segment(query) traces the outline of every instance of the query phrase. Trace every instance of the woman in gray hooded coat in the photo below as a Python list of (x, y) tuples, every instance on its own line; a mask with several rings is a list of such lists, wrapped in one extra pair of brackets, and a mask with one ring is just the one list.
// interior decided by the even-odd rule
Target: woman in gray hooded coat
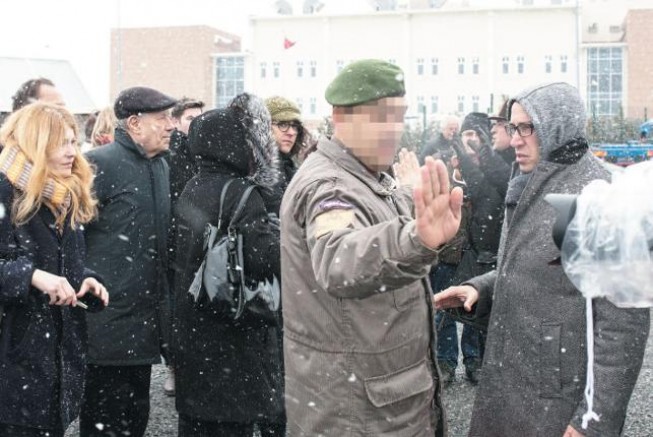
[(466, 286), (453, 287), (434, 297), (436, 308), (463, 306), (478, 319), (489, 318), (488, 335), (481, 379), (472, 414), (470, 436), (496, 437), (527, 436), (558, 437), (564, 436), (611, 437), (621, 434), (630, 397), (640, 371), (649, 330), (649, 309), (619, 309), (604, 298), (593, 299), (594, 329), (594, 411), (600, 416), (598, 421), (590, 420), (587, 429), (582, 428), (582, 418), (588, 408), (583, 394), (587, 368), (585, 299), (566, 276), (559, 261), (560, 253), (552, 238), (552, 227), (556, 217), (555, 209), (543, 199), (549, 193), (577, 194), (593, 179), (610, 179), (610, 174), (591, 153), (584, 138), (586, 121), (584, 105), (576, 88), (564, 83), (556, 83), (525, 90), (510, 101), (510, 123), (511, 145), (516, 151), (516, 161), (506, 197), (506, 210), (496, 270), (469, 280)]

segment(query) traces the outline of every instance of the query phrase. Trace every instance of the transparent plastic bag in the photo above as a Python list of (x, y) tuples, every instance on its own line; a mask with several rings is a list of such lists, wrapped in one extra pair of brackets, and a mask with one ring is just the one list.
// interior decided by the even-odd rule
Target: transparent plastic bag
[(576, 214), (567, 228), (561, 250), (561, 261), (567, 276), (586, 298), (605, 297), (618, 307), (627, 308), (643, 308), (653, 306), (653, 266), (651, 253), (653, 245), (653, 161), (648, 161), (629, 167), (621, 173), (613, 173), (612, 183), (600, 180), (591, 182), (577, 198)]

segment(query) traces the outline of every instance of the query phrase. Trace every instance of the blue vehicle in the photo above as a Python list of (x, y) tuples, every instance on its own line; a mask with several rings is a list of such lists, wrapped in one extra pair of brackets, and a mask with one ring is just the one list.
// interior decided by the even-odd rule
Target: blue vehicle
[(653, 158), (653, 120), (649, 120), (640, 126), (640, 140), (631, 140), (621, 144), (605, 143), (595, 143), (590, 146), (593, 153), (598, 157), (603, 159), (607, 162), (621, 166), (626, 166), (651, 159)]

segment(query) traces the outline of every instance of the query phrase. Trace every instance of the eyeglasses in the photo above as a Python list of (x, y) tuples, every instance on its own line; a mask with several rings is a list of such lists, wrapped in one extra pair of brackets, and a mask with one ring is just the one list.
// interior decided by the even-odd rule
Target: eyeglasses
[(300, 132), (302, 128), (301, 124), (297, 122), (293, 122), (284, 121), (280, 122), (272, 123), (282, 132), (288, 132), (289, 129), (292, 128), (296, 131), (294, 132)]
[(520, 123), (516, 125), (511, 123), (505, 124), (505, 129), (508, 135), (511, 137), (517, 132), (520, 137), (527, 137), (533, 134), (534, 130), (534, 125), (531, 123)]

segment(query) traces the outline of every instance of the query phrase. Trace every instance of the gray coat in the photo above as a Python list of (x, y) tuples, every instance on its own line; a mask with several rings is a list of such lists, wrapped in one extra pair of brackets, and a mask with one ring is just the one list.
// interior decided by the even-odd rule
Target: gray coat
[[(587, 368), (585, 298), (568, 279), (557, 259), (561, 256), (551, 237), (555, 211), (543, 198), (547, 193), (578, 193), (593, 179), (609, 179), (608, 171), (588, 151), (573, 164), (559, 164), (548, 161), (549, 153), (568, 138), (540, 138), (544, 159), (537, 165), (516, 206), (508, 208), (502, 233), (497, 269), (468, 281), (481, 292), (477, 308), (491, 307), (482, 379), (477, 393), (469, 436), (498, 437), (561, 436), (569, 424), (588, 437), (619, 436), (625, 420), (627, 405), (641, 367), (649, 329), (649, 309), (619, 309), (605, 299), (593, 300), (594, 323), (595, 379), (594, 410), (600, 417), (600, 421), (591, 421), (587, 430), (581, 428), (582, 417), (587, 408), (583, 393)], [(532, 118), (538, 132), (559, 132), (552, 128), (552, 123), (532, 101), (530, 106), (521, 102), (532, 113), (541, 112)], [(585, 118), (579, 117), (578, 122), (581, 133)]]
[(425, 277), (438, 254), (419, 243), (404, 190), (395, 190), (390, 176), (375, 177), (338, 142), (324, 140), (302, 165), (284, 195), (281, 218), (281, 258), (283, 285), (284, 353), (286, 373), (286, 404), (290, 436), (358, 436), (429, 437), (446, 435), (439, 393), (439, 383), (433, 355), (434, 330), (430, 288)]

